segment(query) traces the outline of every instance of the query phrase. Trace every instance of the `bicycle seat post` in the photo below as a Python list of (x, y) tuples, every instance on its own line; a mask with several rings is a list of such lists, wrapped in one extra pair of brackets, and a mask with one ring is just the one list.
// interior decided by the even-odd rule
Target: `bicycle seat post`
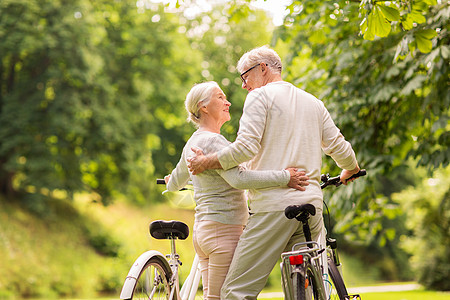
[(176, 251), (176, 243), (175, 245), (176, 238), (172, 236), (172, 237), (168, 238), (170, 239), (171, 247), (171, 258), (178, 259), (178, 255)]
[[(301, 221), (303, 226), (303, 230), (306, 242), (310, 242), (312, 241), (310, 228), (308, 223), (309, 215), (307, 212), (303, 212), (300, 216), (296, 218), (297, 220)], [(313, 248), (313, 244), (312, 243), (308, 243), (308, 247), (311, 248)]]

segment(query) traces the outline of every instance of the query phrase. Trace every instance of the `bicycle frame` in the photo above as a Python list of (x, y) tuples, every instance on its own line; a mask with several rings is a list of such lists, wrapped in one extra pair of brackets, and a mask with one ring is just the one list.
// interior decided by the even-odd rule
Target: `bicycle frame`
[(171, 252), (169, 262), (169, 264), (172, 270), (172, 277), (170, 281), (171, 291), (169, 299), (170, 300), (174, 299), (174, 294), (176, 294), (178, 299), (179, 297), (179, 279), (178, 272), (180, 264), (179, 260), (179, 256), (176, 251), (175, 243), (175, 239), (171, 239)]
[(196, 295), (199, 284), (200, 283), (201, 275), (198, 255), (196, 254), (193, 261), (190, 272), (183, 285), (180, 292), (180, 296), (182, 300), (194, 300)]

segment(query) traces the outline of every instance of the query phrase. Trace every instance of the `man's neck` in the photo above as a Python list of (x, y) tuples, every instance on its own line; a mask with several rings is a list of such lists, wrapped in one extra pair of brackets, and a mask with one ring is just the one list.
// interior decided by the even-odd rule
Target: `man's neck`
[(269, 75), (265, 84), (272, 83), (272, 82), (276, 82), (283, 81), (282, 76), (281, 78), (281, 74), (270, 74), (270, 77)]

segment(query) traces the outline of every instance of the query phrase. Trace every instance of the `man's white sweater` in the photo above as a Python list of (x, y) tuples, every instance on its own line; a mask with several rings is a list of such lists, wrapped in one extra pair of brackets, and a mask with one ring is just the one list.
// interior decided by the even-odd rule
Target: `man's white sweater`
[(340, 131), (335, 125), (329, 113), (321, 101), (310, 94), (284, 81), (270, 83), (249, 93), (245, 102), (237, 138), (235, 142), (217, 153), (220, 164), (226, 170), (249, 160), (247, 167), (253, 170), (278, 170), (290, 167), (295, 167), (306, 172), (310, 179), (305, 191), (300, 191), (285, 187), (275, 187), (249, 190), (249, 203), (252, 213), (263, 212), (283, 211), (288, 205), (310, 203), (321, 209), (323, 196), (319, 183), (322, 161), (322, 151), (331, 156), (341, 169), (353, 170), (357, 165), (355, 155), (350, 143), (346, 141)]

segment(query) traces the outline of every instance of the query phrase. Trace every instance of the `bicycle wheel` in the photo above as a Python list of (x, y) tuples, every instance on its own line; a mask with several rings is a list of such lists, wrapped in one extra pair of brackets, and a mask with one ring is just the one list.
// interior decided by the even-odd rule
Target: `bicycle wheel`
[(294, 273), (294, 290), (296, 291), (295, 298), (297, 300), (325, 300), (324, 292), (323, 287), (321, 290), (322, 282), (322, 278), (314, 271), (313, 266), (308, 262), (305, 267), (305, 272), (298, 272)]
[(306, 299), (305, 288), (305, 282), (306, 278), (305, 277), (302, 273), (298, 272), (296, 273), (294, 273), (294, 277), (293, 278), (294, 283), (293, 288), (294, 286), (294, 291), (296, 291), (295, 295), (295, 299), (298, 300), (304, 300)]
[(333, 260), (334, 259), (328, 258), (328, 266), (329, 276), (331, 280), (332, 281), (328, 283), (331, 284), (330, 298), (329, 299), (335, 300), (339, 299), (340, 300), (345, 300), (345, 298), (348, 294), (342, 277)]
[[(138, 300), (143, 299), (150, 299), (155, 300), (164, 299), (168, 300), (170, 296), (171, 288), (169, 283), (172, 275), (172, 271), (165, 266), (158, 257), (152, 257), (148, 261), (137, 279), (136, 285), (134, 290), (132, 299)], [(173, 299), (176, 300), (177, 299), (177, 295), (174, 295)]]

